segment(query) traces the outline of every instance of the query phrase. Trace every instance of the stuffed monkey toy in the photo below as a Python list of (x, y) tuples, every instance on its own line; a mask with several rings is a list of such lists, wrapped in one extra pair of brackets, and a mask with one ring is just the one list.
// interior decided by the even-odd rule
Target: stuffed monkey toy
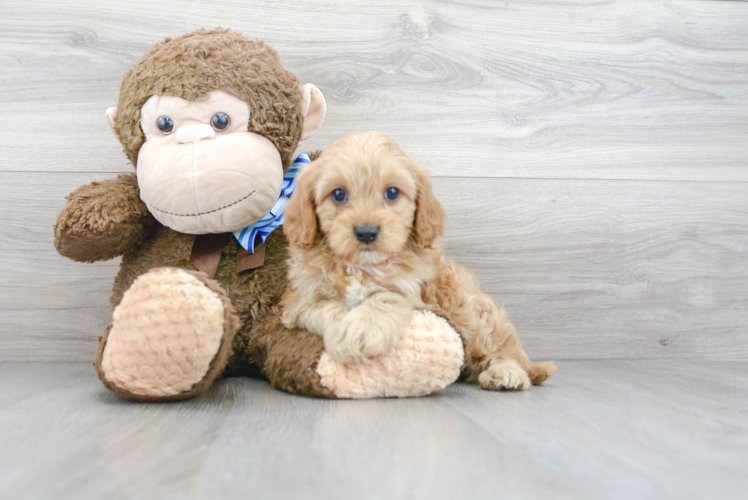
[(381, 358), (354, 366), (339, 365), (325, 354), (322, 338), (306, 331), (282, 329), (279, 302), (287, 284), (287, 242), (281, 229), (283, 210), (294, 189), (296, 174), (319, 153), (293, 155), (300, 141), (312, 135), (322, 124), (326, 108), (322, 93), (311, 83), (300, 87), (298, 77), (284, 68), (275, 50), (262, 42), (225, 29), (200, 30), (158, 43), (124, 75), (117, 107), (106, 110), (107, 121), (137, 173), (83, 186), (71, 194), (54, 227), (56, 247), (60, 254), (76, 261), (89, 262), (123, 257), (110, 300), (114, 319), (100, 339), (94, 366), (104, 386), (128, 398), (147, 401), (179, 400), (198, 396), (220, 376), (263, 374), (273, 386), (293, 393), (326, 397), (420, 396), (440, 389), (457, 379), (464, 355), (459, 335), (440, 317), (417, 314), (399, 346)]

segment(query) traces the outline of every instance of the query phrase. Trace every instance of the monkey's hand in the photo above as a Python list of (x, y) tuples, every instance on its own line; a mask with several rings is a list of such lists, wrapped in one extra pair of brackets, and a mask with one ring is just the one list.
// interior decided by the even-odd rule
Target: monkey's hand
[(111, 259), (121, 255), (134, 248), (144, 240), (155, 221), (140, 198), (136, 176), (132, 174), (121, 175), (116, 179), (93, 183), (80, 187), (68, 196), (68, 202), (59, 215), (54, 228), (56, 248), (60, 254), (76, 261), (89, 262)]

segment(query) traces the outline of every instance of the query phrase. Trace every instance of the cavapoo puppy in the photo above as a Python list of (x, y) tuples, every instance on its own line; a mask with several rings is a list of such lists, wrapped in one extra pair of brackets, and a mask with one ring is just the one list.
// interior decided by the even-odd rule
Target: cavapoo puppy
[(460, 265), (446, 258), (438, 239), (444, 232), (445, 215), (441, 204), (434, 196), (427, 171), (409, 158), (394, 141), (379, 133), (350, 135), (336, 142), (302, 172), (297, 180), (297, 188), (286, 209), (284, 231), (290, 243), (290, 284), (283, 300), (283, 324), (289, 328), (301, 328), (322, 336), (328, 354), (342, 363), (358, 362), (387, 352), (396, 345), (415, 310), (429, 310), (447, 319), (463, 339), (465, 358), (461, 379), (488, 389), (526, 389), (532, 384), (542, 384), (557, 368), (553, 362), (534, 363), (527, 357), (513, 325), (492, 297), (481, 292), (472, 273)]

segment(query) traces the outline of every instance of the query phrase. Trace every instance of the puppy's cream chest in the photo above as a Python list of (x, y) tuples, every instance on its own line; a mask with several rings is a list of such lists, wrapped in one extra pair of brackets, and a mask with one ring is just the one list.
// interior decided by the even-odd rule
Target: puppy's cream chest
[(343, 301), (347, 306), (352, 308), (357, 306), (373, 294), (379, 292), (386, 290), (374, 280), (372, 278), (369, 273), (365, 273), (364, 271), (353, 266), (346, 267), (346, 288), (345, 286)]
[(400, 272), (390, 267), (381, 268), (372, 266), (357, 266), (351, 265), (346, 268), (345, 290), (344, 288), (342, 300), (348, 307), (355, 307), (375, 293), (390, 291), (398, 293), (416, 300), (420, 300), (420, 293), (423, 277)]
[(360, 281), (356, 279), (351, 279), (345, 290), (344, 302), (347, 306), (352, 308), (357, 306), (375, 292), (382, 290), (381, 287), (375, 286), (366, 286)]

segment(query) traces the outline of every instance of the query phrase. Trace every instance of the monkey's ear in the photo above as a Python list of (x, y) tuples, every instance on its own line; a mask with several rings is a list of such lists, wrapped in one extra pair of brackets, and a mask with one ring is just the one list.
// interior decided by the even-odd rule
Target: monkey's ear
[(326, 112), (326, 105), (324, 97), (320, 90), (314, 84), (305, 84), (300, 88), (302, 104), (302, 114), (304, 118), (302, 135), (301, 140), (305, 140), (315, 133), (321, 126), (324, 120)]
[(117, 139), (118, 137), (116, 130), (117, 107), (111, 107), (106, 110), (105, 115), (107, 123), (110, 129)]

